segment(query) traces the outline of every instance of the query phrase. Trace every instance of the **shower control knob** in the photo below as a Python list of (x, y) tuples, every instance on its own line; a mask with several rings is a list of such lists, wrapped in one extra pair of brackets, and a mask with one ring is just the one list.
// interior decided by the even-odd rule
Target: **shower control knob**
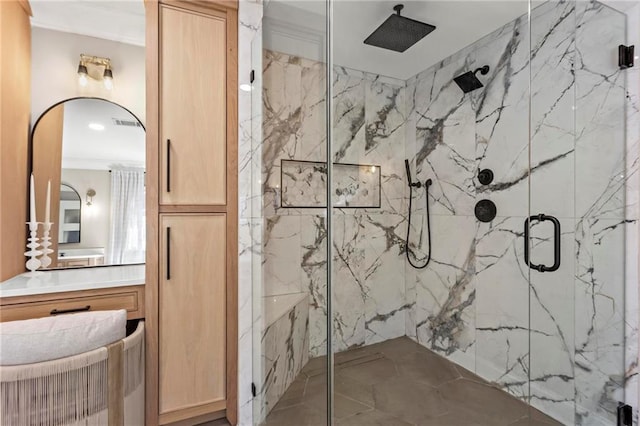
[(492, 170), (488, 169), (482, 169), (478, 174), (478, 178), (479, 182), (483, 185), (488, 185), (493, 181), (494, 177)]
[(481, 222), (490, 222), (496, 217), (497, 213), (497, 207), (492, 201), (487, 199), (484, 199), (477, 202), (474, 211), (476, 218)]

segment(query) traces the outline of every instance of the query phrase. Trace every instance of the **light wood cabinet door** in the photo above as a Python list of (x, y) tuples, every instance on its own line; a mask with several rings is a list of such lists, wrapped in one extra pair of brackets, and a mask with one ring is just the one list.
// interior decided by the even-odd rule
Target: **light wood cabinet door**
[(225, 409), (226, 361), (226, 214), (161, 214), (160, 219), (162, 235), (161, 239), (159, 313), (159, 386), (160, 422), (165, 423)]
[(160, 203), (164, 205), (226, 205), (226, 22), (224, 16), (204, 15), (161, 5), (160, 12), (160, 81), (161, 103), (160, 107), (161, 127), (160, 137), (161, 147), (160, 154), (161, 172)]

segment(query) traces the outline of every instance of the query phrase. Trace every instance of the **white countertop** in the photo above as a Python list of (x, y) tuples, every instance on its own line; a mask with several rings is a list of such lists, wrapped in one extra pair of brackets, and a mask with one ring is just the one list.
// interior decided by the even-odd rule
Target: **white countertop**
[(145, 264), (135, 265), (104, 266), (85, 268), (64, 269), (44, 271), (37, 271), (33, 273), (24, 273), (0, 283), (0, 297), (28, 296), (40, 294), (76, 291), (137, 285), (143, 285), (145, 281)]

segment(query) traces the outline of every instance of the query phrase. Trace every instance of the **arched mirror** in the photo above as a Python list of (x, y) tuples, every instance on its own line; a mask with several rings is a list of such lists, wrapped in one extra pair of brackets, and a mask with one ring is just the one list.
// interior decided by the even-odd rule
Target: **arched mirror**
[(50, 220), (53, 224), (50, 231), (53, 251), (51, 268), (144, 263), (145, 253), (145, 223), (144, 214), (145, 130), (140, 120), (124, 107), (102, 99), (92, 98), (74, 98), (54, 105), (39, 117), (32, 132), (32, 168), (36, 189), (36, 207), (38, 212), (45, 212), (47, 187), (50, 181)]

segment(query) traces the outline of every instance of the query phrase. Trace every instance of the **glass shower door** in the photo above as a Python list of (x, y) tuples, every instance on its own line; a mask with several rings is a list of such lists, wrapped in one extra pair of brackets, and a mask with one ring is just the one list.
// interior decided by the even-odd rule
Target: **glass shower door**
[(569, 1), (565, 2), (547, 2), (533, 9), (531, 15), (530, 86), (530, 216), (523, 225), (530, 274), (529, 303), (530, 307), (529, 372), (530, 404), (564, 423), (582, 425), (615, 424), (618, 402), (625, 402), (625, 282), (637, 284), (626, 271), (626, 240), (636, 233), (636, 208), (625, 201), (629, 182), (637, 176), (626, 166), (627, 146), (625, 136), (625, 71), (618, 69), (617, 46), (626, 42), (625, 14), (598, 2)]
[(254, 229), (253, 318), (254, 383), (253, 424), (271, 426), (326, 425), (328, 408), (327, 345), (327, 313), (329, 306), (327, 271), (327, 179), (326, 66), (326, 0), (311, 1), (297, 0), (270, 0), (261, 4), (263, 14), (262, 25), (252, 47), (252, 62), (254, 71), (252, 133), (254, 143), (252, 155), (254, 198), (252, 202), (253, 215), (257, 222)]

